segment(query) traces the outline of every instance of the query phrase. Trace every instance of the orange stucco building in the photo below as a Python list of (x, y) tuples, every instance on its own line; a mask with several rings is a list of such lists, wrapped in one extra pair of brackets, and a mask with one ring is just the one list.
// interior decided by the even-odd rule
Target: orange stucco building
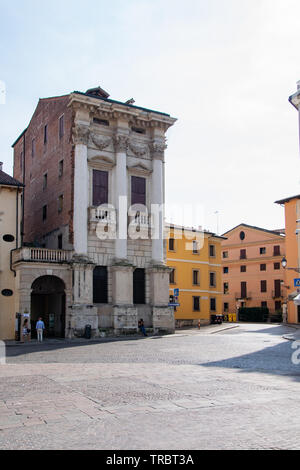
[(285, 282), (287, 293), (287, 319), (288, 323), (300, 323), (300, 307), (295, 305), (293, 300), (298, 295), (297, 287), (294, 287), (294, 279), (300, 278), (300, 245), (299, 247), (300, 239), (299, 240), (300, 232), (300, 195), (296, 195), (282, 200), (276, 201), (276, 203), (284, 206), (285, 210), (286, 253), (286, 259), (287, 265), (285, 271)]
[(281, 260), (285, 254), (285, 241), (284, 230), (272, 231), (244, 224), (241, 224), (222, 235), (228, 239), (222, 241), (222, 278), (223, 300), (223, 313), (235, 313), (239, 307), (267, 307), (271, 315), (282, 310), (284, 299), (286, 295), (284, 287), (284, 271), (281, 264)]

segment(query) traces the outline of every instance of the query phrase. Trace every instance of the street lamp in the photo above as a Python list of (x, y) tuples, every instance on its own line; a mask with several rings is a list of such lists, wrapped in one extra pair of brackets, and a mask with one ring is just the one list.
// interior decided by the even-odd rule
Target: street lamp
[(281, 264), (283, 268), (288, 270), (292, 270), (298, 273), (300, 272), (300, 268), (297, 268), (287, 267), (287, 261), (285, 257), (283, 257), (281, 261)]
[[(300, 269), (299, 268), (295, 268), (287, 267), (287, 261), (285, 257), (284, 256), (281, 262), (283, 268), (288, 270), (292, 270), (298, 273), (300, 273)], [(300, 305), (300, 296), (299, 289), (297, 289), (297, 293), (298, 292), (296, 297), (294, 297), (293, 301), (296, 306), (299, 307)]]

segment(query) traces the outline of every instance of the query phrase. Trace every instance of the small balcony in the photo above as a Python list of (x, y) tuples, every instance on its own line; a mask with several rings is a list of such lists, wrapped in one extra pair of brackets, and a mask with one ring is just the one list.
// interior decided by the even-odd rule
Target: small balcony
[(25, 261), (26, 262), (56, 263), (68, 263), (72, 258), (74, 251), (70, 250), (57, 250), (42, 248), (28, 247), (24, 247), (12, 252), (12, 263), (13, 265), (17, 263)]
[(241, 301), (250, 300), (252, 297), (252, 293), (250, 292), (243, 293), (239, 292), (237, 293), (235, 293), (235, 299), (238, 300), (243, 300)]
[(98, 229), (103, 229), (104, 232), (116, 232), (116, 210), (113, 208), (99, 206), (101, 207), (89, 207), (89, 228), (90, 232), (96, 231)]
[(149, 238), (150, 220), (148, 213), (139, 211), (137, 211), (135, 215), (129, 215), (128, 218), (128, 234), (131, 239), (139, 238), (143, 238), (147, 239)]

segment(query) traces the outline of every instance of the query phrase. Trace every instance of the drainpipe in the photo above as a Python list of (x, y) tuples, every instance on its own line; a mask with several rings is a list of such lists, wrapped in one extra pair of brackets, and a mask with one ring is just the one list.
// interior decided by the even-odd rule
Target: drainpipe
[(19, 188), (17, 188), (16, 195), (16, 248), (11, 250), (10, 253), (10, 270), (14, 273), (14, 277), (16, 277), (16, 272), (12, 267), (12, 253), (18, 249), (19, 237), (19, 225), (18, 221), (19, 217)]

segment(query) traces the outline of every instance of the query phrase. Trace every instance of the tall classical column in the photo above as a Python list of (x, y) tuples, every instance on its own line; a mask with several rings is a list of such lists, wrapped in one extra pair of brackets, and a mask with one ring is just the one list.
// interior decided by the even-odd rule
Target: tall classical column
[(127, 199), (128, 195), (127, 180), (127, 166), (126, 162), (128, 142), (128, 136), (120, 134), (114, 137), (114, 142), (116, 154), (115, 190), (116, 203), (118, 227), (117, 236), (115, 243), (115, 256), (116, 260), (127, 260)]
[(152, 221), (155, 225), (152, 229), (152, 268), (149, 269), (150, 279), (150, 300), (152, 307), (152, 315), (153, 329), (155, 333), (162, 332), (174, 333), (175, 329), (175, 321), (173, 308), (169, 306), (169, 277), (170, 269), (165, 265), (164, 246), (164, 176), (163, 168), (164, 154), (166, 147), (165, 141), (161, 139), (152, 141), (152, 157), (153, 161), (151, 210), (152, 214)]
[(153, 169), (152, 176), (152, 196), (151, 200), (152, 208), (152, 218), (154, 225), (154, 229), (152, 233), (153, 236), (152, 241), (152, 262), (159, 265), (164, 264), (164, 242), (163, 238), (164, 230), (164, 200), (163, 171), (164, 151), (166, 147), (165, 142), (159, 141), (153, 141), (152, 146)]
[(74, 244), (74, 249), (77, 254), (87, 255), (88, 249), (88, 222), (89, 190), (88, 192), (89, 182), (87, 152), (87, 148), (89, 136), (89, 127), (84, 125), (77, 125), (74, 130), (73, 139), (75, 146), (75, 157), (74, 180), (74, 213), (73, 222)]

